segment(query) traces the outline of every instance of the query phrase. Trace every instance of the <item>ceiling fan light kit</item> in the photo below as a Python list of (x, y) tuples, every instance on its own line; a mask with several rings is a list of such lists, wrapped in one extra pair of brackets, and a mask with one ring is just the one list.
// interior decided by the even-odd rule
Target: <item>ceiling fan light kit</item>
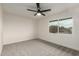
[(41, 13), (37, 13), (37, 16), (41, 16)]
[(37, 12), (33, 15), (36, 16), (37, 15), (38, 16), (43, 15), (44, 16), (46, 15), (42, 12), (46, 12), (51, 11), (51, 9), (41, 10), (40, 5), (40, 3), (36, 3), (37, 9), (38, 10), (27, 9), (28, 11)]

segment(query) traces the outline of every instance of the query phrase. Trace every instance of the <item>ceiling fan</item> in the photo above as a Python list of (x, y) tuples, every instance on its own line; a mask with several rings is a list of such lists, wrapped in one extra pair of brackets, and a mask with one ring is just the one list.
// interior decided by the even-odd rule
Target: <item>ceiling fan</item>
[(40, 5), (40, 3), (36, 3), (37, 9), (38, 10), (26, 9), (29, 11), (36, 12), (34, 15), (34, 16), (39, 15), (37, 16), (43, 15), (44, 16), (46, 15), (42, 12), (46, 12), (51, 11), (51, 9), (41, 10)]

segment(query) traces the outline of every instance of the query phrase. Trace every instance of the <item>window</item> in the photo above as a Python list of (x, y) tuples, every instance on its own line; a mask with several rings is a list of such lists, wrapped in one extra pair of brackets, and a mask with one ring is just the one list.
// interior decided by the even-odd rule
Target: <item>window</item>
[(55, 21), (50, 21), (49, 26), (49, 32), (52, 33), (57, 33), (58, 31), (58, 20), (53, 20)]
[(59, 33), (72, 34), (72, 30), (73, 22), (72, 17), (68, 17), (70, 18), (58, 19), (60, 20), (54, 20), (49, 22), (49, 32), (52, 33)]

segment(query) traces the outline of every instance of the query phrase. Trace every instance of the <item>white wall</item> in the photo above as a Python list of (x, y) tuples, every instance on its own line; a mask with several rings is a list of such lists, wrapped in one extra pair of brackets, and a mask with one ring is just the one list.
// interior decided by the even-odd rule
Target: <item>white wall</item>
[(29, 19), (26, 17), (24, 17), (12, 14), (4, 12), (4, 16), (3, 23), (4, 24), (3, 27), (3, 44), (8, 44), (17, 42), (27, 40), (34, 39), (35, 37), (35, 32), (36, 26), (35, 28), (36, 23), (35, 25), (35, 20), (31, 19)]
[[(79, 7), (77, 8), (73, 8), (70, 10), (66, 10), (58, 14), (54, 15), (53, 15), (50, 17), (43, 19), (39, 20), (38, 23), (38, 38), (48, 41), (54, 43), (67, 47), (74, 49), (79, 50), (79, 35), (78, 37), (79, 33)], [(57, 19), (66, 18), (67, 17), (72, 17), (73, 19), (73, 31), (72, 29), (73, 33), (71, 34), (57, 34), (49, 33), (49, 27), (48, 26), (49, 20), (53, 20)]]
[(0, 3), (0, 54), (1, 56), (2, 46), (2, 7)]

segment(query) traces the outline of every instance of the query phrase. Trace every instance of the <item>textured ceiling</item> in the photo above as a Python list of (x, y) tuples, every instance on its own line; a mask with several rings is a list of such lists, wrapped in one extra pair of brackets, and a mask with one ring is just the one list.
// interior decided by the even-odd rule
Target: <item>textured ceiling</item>
[(49, 12), (47, 12), (43, 13), (47, 15), (45, 16), (34, 16), (35, 12), (32, 12), (25, 10), (29, 8), (29, 9), (33, 9), (36, 10), (36, 4), (34, 3), (4, 3), (3, 6), (3, 10), (6, 12), (11, 13), (22, 16), (28, 17), (34, 19), (40, 18), (44, 18), (44, 17), (52, 15), (63, 11), (68, 8), (70, 8), (77, 5), (77, 2), (76, 4), (74, 3), (41, 3), (40, 5), (41, 9), (47, 9), (51, 8), (53, 10)]

